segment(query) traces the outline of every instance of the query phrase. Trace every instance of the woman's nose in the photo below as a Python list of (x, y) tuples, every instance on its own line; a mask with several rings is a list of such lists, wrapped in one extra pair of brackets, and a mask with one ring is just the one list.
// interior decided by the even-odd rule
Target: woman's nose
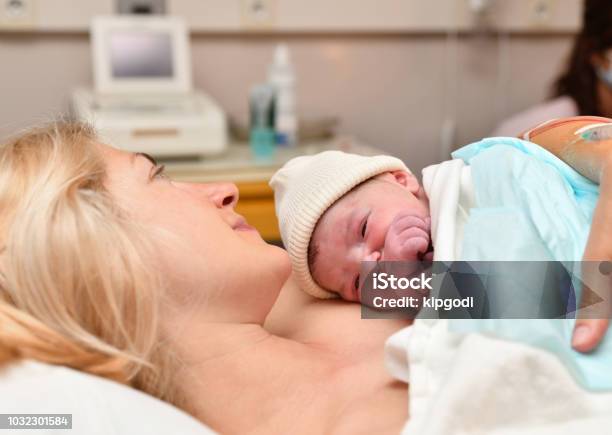
[(239, 194), (237, 186), (232, 183), (211, 183), (205, 185), (206, 194), (216, 207), (221, 208), (234, 208), (238, 200)]

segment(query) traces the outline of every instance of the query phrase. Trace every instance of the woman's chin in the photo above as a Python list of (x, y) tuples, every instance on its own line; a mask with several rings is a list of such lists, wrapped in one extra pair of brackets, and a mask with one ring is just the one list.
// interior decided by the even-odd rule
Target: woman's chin
[(287, 280), (290, 275), (292, 271), (292, 267), (290, 258), (286, 250), (277, 246), (269, 245), (276, 250), (279, 256), (279, 260), (281, 264), (281, 268), (286, 276), (285, 281)]
[(291, 275), (292, 269), (291, 261), (289, 256), (286, 250), (280, 247), (273, 245), (268, 245), (274, 252), (273, 256), (276, 263), (276, 269), (278, 272), (278, 276), (281, 281), (281, 285), (284, 285)]
[(281, 286), (289, 277), (291, 273), (291, 262), (287, 251), (279, 246), (266, 242), (256, 230), (250, 231), (245, 230), (243, 231), (236, 231), (240, 238), (251, 246), (243, 249), (253, 249), (254, 257), (252, 257), (252, 263), (258, 265), (259, 270), (264, 271), (271, 271), (275, 281), (279, 282)]
[(247, 239), (254, 240), (263, 241), (263, 239), (260, 233), (253, 227), (248, 226), (244, 226), (244, 227), (235, 228), (234, 230), (239, 236), (244, 238)]

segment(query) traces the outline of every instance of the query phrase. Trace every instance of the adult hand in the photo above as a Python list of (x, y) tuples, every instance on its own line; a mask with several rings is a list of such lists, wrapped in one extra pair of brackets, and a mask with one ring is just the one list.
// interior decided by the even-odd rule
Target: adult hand
[[(583, 260), (589, 262), (612, 261), (612, 140), (604, 140), (595, 142), (576, 140), (576, 131), (580, 128), (593, 123), (612, 122), (609, 118), (572, 117), (557, 120), (543, 124), (529, 131), (529, 140), (541, 146), (563, 160), (587, 178), (600, 185), (600, 193), (598, 202), (594, 212), (591, 228)], [(577, 318), (571, 345), (580, 352), (589, 352), (596, 348), (604, 336), (609, 325), (610, 315), (603, 310), (598, 310), (604, 312), (588, 313), (589, 318)], [(602, 300), (587, 300), (592, 292), (583, 291), (580, 306), (579, 317), (584, 311), (585, 307), (591, 307)], [(612, 290), (608, 284), (603, 286), (612, 296)], [(602, 319), (595, 319), (591, 317), (602, 317)]]
[[(581, 352), (589, 352), (594, 350), (602, 340), (609, 326), (612, 309), (612, 301), (611, 270), (603, 270), (604, 262), (612, 261), (612, 157), (602, 158), (600, 166), (599, 180), (600, 186), (600, 196), (594, 212), (591, 228), (583, 259), (583, 278), (591, 276), (597, 283), (595, 290), (601, 294), (599, 296), (587, 287), (583, 289), (579, 313), (574, 330), (572, 340), (572, 347)], [(581, 312), (597, 305), (596, 313), (591, 313), (589, 317), (597, 316), (602, 318), (581, 318)], [(602, 295), (601, 290), (610, 293)]]
[(603, 338), (609, 326), (609, 319), (578, 319), (576, 322), (572, 338), (572, 347), (576, 350), (583, 353), (592, 351), (596, 348)]

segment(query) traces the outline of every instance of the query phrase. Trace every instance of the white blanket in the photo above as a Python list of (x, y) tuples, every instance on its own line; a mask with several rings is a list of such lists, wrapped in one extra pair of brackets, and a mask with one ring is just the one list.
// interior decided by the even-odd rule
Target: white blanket
[[(387, 343), (387, 367), (397, 379), (409, 383), (409, 420), (403, 430), (403, 434), (521, 434), (612, 433), (612, 393), (589, 393), (579, 387), (558, 359), (546, 351), (480, 334), (461, 334), (449, 332), (446, 320), (417, 320), (414, 324), (391, 337)], [(469, 168), (458, 159), (427, 168), (423, 172), (423, 183), (430, 200), (435, 260), (450, 261), (459, 258), (463, 227), (474, 199)]]

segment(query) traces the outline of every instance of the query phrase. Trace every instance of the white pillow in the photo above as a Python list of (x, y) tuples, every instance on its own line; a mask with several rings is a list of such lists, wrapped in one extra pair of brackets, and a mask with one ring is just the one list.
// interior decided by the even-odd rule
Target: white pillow
[(200, 435), (210, 435), (214, 432), (186, 413), (166, 403), (146, 394), (115, 382), (64, 367), (45, 364), (28, 360), (7, 366), (0, 370), (0, 412), (4, 414), (72, 414), (72, 430), (50, 429), (42, 429), (26, 431), (31, 433), (57, 435), (61, 434), (72, 435), (132, 435), (136, 434), (165, 435), (171, 434)]

